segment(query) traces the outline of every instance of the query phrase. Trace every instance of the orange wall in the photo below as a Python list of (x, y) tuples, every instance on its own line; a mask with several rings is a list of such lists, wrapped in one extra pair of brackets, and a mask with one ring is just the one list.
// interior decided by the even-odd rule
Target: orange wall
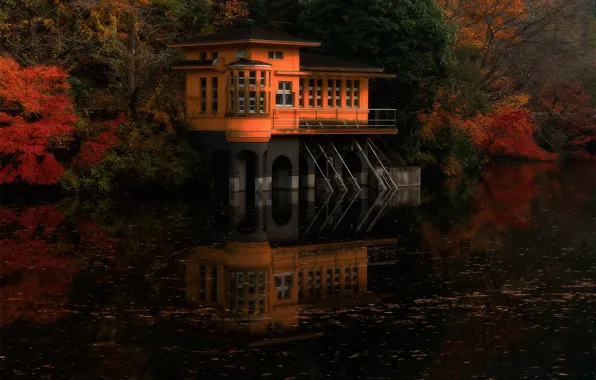
[[(294, 107), (299, 108), (299, 92), (300, 78), (308, 78), (295, 75), (276, 75), (275, 71), (300, 71), (299, 47), (280, 45), (271, 45), (267, 46), (239, 44), (232, 45), (205, 47), (186, 47), (186, 56), (188, 60), (199, 60), (201, 52), (207, 52), (207, 58), (211, 59), (211, 52), (217, 52), (219, 58), (224, 58), (226, 65), (235, 61), (237, 49), (244, 49), (247, 59), (262, 61), (273, 65), (269, 85), (270, 91), (266, 108), (267, 114), (252, 114), (245, 117), (224, 117), (228, 110), (227, 81), (226, 73), (211, 67), (203, 69), (188, 69), (186, 80), (186, 93), (187, 117), (195, 130), (228, 131), (228, 141), (268, 141), (273, 127), (283, 129), (298, 128), (298, 119), (313, 119), (317, 117), (321, 119), (336, 119), (336, 108), (328, 108), (327, 97), (327, 79), (342, 79), (340, 119), (365, 121), (369, 116), (364, 112), (357, 112), (368, 108), (368, 79), (359, 76), (347, 77), (330, 75), (324, 77), (319, 74), (316, 79), (323, 79), (322, 94), (322, 107), (316, 107), (317, 113), (308, 105), (308, 83), (305, 87), (306, 108), (295, 111), (284, 111), (274, 112), (276, 94), (280, 81), (291, 81), (294, 98)], [(345, 79), (360, 81), (359, 100), (359, 108), (346, 108)], [(218, 78), (218, 112), (212, 112), (212, 81), (214, 77)], [(207, 79), (207, 89), (205, 103), (207, 112), (201, 112), (201, 84), (199, 79), (203, 77)], [(283, 60), (270, 60), (268, 56), (269, 51), (283, 51)], [(248, 108), (248, 98), (244, 105)], [(316, 98), (316, 85), (313, 90)], [(275, 123), (271, 122), (275, 118)]]

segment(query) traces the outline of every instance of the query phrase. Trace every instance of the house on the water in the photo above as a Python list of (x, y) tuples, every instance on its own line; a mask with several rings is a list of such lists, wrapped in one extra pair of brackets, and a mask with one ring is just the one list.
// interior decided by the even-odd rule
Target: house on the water
[(384, 74), (381, 68), (310, 53), (301, 53), (300, 48), (317, 47), (320, 43), (277, 34), (255, 27), (245, 27), (221, 32), (170, 45), (185, 49), (186, 60), (172, 67), (186, 72), (186, 86), (187, 118), (196, 132), (198, 146), (211, 158), (218, 183), (228, 183), (230, 191), (263, 191), (321, 187), (344, 190), (369, 186), (390, 189), (398, 186), (419, 184), (419, 169), (404, 166), (379, 136), (397, 134), (395, 110), (369, 108), (369, 81), (374, 78), (394, 78), (392, 74)]

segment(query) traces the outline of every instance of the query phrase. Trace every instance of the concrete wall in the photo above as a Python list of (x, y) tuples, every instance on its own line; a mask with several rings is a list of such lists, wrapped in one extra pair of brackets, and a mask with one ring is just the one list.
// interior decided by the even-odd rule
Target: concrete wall
[(401, 166), (399, 167), (392, 167), (388, 169), (391, 176), (395, 182), (397, 186), (420, 186), (421, 182), (420, 177), (421, 169), (417, 166)]

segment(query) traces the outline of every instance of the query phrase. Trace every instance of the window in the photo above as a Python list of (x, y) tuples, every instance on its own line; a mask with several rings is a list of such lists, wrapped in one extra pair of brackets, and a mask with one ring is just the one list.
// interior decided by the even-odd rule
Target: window
[(317, 107), (321, 107), (323, 106), (322, 101), (322, 88), (323, 80), (319, 79), (320, 80), (316, 80), (317, 89), (316, 90), (317, 98), (316, 105)]
[(328, 102), (328, 107), (333, 107), (333, 93), (334, 81), (332, 80), (328, 80), (327, 96)]
[(277, 291), (277, 299), (287, 299), (291, 298), (291, 291), (290, 293), (292, 282), (292, 272), (288, 272), (286, 273), (280, 273), (275, 275), (275, 287)]
[(214, 60), (218, 59), (218, 52), (211, 52), (211, 59)]
[(341, 80), (335, 80), (335, 106), (336, 108), (340, 108), (341, 106)]
[(229, 91), (229, 112), (233, 113), (235, 110), (234, 91)]
[(346, 107), (351, 107), (352, 105), (351, 99), (352, 85), (352, 80), (347, 80), (346, 83)]
[(282, 60), (283, 58), (283, 52), (275, 51), (269, 51), (268, 54), (269, 59), (272, 60)]
[(303, 107), (304, 95), (304, 83), (302, 79), (299, 79), (299, 101), (298, 105), (299, 107)]
[(238, 58), (246, 58), (246, 53), (245, 49), (239, 49), (238, 51), (237, 49), (236, 56)]
[(213, 76), (212, 81), (212, 112), (217, 114), (218, 110), (218, 78)]
[(256, 84), (256, 72), (254, 71), (250, 71), (249, 74), (249, 85), (251, 86), (255, 86)]
[(200, 81), (200, 98), (201, 96), (200, 105), (200, 112), (205, 114), (206, 110), (206, 106), (207, 90), (206, 85), (207, 87), (207, 78), (201, 76)]
[(200, 52), (200, 60), (207, 60), (207, 53), (205, 52)]
[(263, 87), (267, 86), (266, 85), (266, 77), (267, 73), (262, 71), (260, 73), (260, 85)]
[(276, 106), (293, 106), (293, 93), (291, 92), (291, 88), (292, 82), (279, 82), (279, 86), (278, 90), (276, 94)]
[(265, 94), (262, 92), (260, 92), (259, 95), (259, 113), (263, 113), (263, 114), (267, 112), (266, 107), (265, 98)]
[(238, 113), (244, 113), (245, 111), (245, 95), (243, 91), (238, 93)]
[(354, 87), (353, 91), (354, 95), (353, 96), (353, 103), (354, 107), (358, 108), (360, 106), (359, 103), (359, 93), (360, 81), (358, 80), (354, 80)]
[(249, 113), (256, 113), (256, 92), (252, 91), (249, 94)]
[(309, 107), (314, 107), (314, 79), (310, 79), (309, 82)]
[(244, 87), (245, 82), (245, 78), (244, 73), (245, 72), (241, 71), (239, 72), (238, 73), (238, 86), (240, 87)]

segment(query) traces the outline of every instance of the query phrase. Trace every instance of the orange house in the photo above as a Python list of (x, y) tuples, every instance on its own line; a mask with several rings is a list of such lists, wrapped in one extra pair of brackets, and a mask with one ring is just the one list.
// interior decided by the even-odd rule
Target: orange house
[[(187, 119), (198, 134), (197, 139), (202, 150), (211, 156), (212, 162), (226, 167), (214, 167), (215, 174), (227, 173), (231, 191), (266, 191), (277, 188), (315, 187), (314, 173), (317, 169), (328, 182), (328, 157), (337, 153), (340, 170), (344, 157), (352, 150), (353, 140), (359, 142), (358, 154), (365, 156), (371, 147), (364, 143), (366, 149), (362, 148), (362, 136), (396, 134), (395, 110), (369, 109), (369, 81), (373, 78), (392, 78), (396, 76), (382, 73), (384, 69), (320, 55), (300, 52), (300, 47), (318, 47), (320, 43), (277, 34), (253, 27), (228, 30), (171, 45), (185, 49), (186, 60), (172, 68), (186, 71), (186, 95)], [(340, 140), (339, 149), (323, 148), (316, 136), (335, 136)], [(299, 183), (300, 161), (304, 167), (303, 171), (311, 175), (306, 183)], [(327, 156), (324, 164), (325, 170), (316, 164), (317, 156)], [(375, 168), (361, 156), (359, 166), (370, 166), (364, 170)]]

